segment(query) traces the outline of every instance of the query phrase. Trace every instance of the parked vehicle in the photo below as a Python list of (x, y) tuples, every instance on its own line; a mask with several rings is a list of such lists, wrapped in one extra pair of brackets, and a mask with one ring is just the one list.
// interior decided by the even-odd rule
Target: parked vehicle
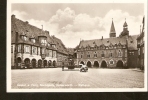
[(88, 67), (86, 65), (80, 64), (79, 63), (80, 68), (80, 72), (87, 72), (88, 71)]

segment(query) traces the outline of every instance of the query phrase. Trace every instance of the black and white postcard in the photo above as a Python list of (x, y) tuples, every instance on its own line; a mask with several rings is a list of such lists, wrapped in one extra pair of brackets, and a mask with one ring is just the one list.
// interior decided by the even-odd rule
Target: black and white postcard
[(147, 0), (85, 0), (78, 0), (74, 1), (70, 0), (53, 0), (49, 1), (45, 0), (12, 0), (8, 0), (7, 5), (7, 77), (7, 92), (126, 92), (136, 92), (147, 91), (147, 33), (147, 10)]

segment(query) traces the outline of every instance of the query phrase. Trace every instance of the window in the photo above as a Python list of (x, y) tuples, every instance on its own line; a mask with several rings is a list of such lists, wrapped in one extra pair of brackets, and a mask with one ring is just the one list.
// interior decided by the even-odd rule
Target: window
[(103, 50), (101, 56), (101, 57), (105, 57), (104, 52)]
[(52, 50), (49, 50), (49, 57), (52, 57)]
[(89, 51), (87, 57), (90, 58), (90, 56)]
[(138, 55), (140, 55), (140, 47), (138, 50)]
[(33, 43), (35, 43), (35, 39), (31, 39)]
[(32, 48), (32, 53), (35, 54), (37, 54), (37, 48), (35, 47)]
[(119, 50), (118, 55), (118, 57), (121, 57), (121, 50)]
[(97, 53), (95, 51), (94, 55), (95, 59), (97, 57)]
[(42, 48), (42, 54), (45, 54), (45, 50), (46, 49)]
[(47, 42), (46, 39), (42, 39), (41, 42), (42, 45), (46, 45)]
[(109, 60), (111, 61), (109, 62), (111, 65), (115, 63), (114, 62), (113, 60)]
[(110, 54), (110, 57), (112, 57), (112, 51)]
[(11, 45), (11, 53), (13, 53), (13, 45)]
[(29, 46), (26, 46), (25, 51), (27, 53), (29, 53)]
[(55, 48), (55, 45), (52, 45), (53, 48)]
[(53, 51), (53, 57), (56, 57), (56, 51)]
[(134, 55), (134, 52), (132, 52), (132, 55)]
[(81, 57), (82, 59), (82, 54)]
[(18, 52), (21, 52), (21, 45), (18, 45)]
[(50, 44), (48, 42), (48, 47), (50, 47)]

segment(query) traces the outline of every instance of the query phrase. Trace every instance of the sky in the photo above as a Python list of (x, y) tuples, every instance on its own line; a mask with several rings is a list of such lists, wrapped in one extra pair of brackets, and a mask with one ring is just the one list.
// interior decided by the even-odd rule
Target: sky
[(65, 46), (74, 48), (75, 47), (79, 44), (80, 40), (85, 40), (98, 39), (105, 38), (109, 38), (109, 34), (111, 25), (113, 19), (114, 24), (116, 33), (116, 36), (119, 36), (123, 29), (123, 25), (125, 21), (125, 19), (128, 25), (129, 34), (132, 35), (138, 35), (140, 32), (140, 25), (142, 25), (142, 19), (144, 15), (144, 4), (142, 3), (13, 3), (11, 6), (11, 15), (13, 14), (17, 16), (15, 17), (24, 21), (28, 21), (31, 25), (37, 26), (38, 28), (42, 28), (41, 24), (42, 26), (43, 24), (43, 30), (46, 30), (50, 32), (50, 35), (53, 35), (61, 39)]

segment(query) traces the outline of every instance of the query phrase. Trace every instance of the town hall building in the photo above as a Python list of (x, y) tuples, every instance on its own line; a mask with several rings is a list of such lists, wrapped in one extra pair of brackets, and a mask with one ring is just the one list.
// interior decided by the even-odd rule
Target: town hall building
[(80, 64), (85, 64), (89, 67), (107, 68), (133, 68), (137, 67), (137, 59), (138, 55), (137, 46), (137, 35), (133, 35), (131, 36), (128, 30), (128, 25), (126, 21), (124, 22), (123, 26), (123, 30), (117, 38), (116, 33), (113, 20), (112, 19), (111, 27), (109, 35), (109, 38), (103, 38), (103, 35), (101, 39), (85, 40), (81, 40), (79, 44), (76, 49), (77, 53), (77, 58), (75, 61), (75, 63)]

